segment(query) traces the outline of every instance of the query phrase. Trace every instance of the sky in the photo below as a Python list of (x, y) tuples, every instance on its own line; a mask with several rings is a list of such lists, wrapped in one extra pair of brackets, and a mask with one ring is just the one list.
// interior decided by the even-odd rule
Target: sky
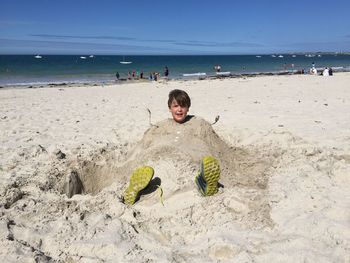
[(226, 0), (183, 0), (163, 1), (155, 0), (150, 1), (138, 0), (129, 1), (109, 0), (61, 0), (57, 1), (47, 0), (0, 0), (0, 54), (78, 54), (87, 55), (91, 54), (120, 55), (178, 55), (259, 54), (305, 52), (350, 52), (350, 0), (292, 0), (246, 0), (242, 1)]

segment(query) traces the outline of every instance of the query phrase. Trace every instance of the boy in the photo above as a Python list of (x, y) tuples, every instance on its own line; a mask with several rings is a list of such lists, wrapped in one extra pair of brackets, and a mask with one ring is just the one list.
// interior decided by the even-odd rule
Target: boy
[(171, 113), (174, 121), (178, 122), (176, 123), (181, 123), (185, 122), (187, 115), (188, 112), (191, 105), (191, 102), (190, 98), (186, 92), (182, 90), (174, 89), (176, 90), (172, 90), (169, 94), (168, 105), (169, 110)]
[[(218, 182), (220, 175), (220, 167), (218, 162), (213, 156), (205, 156), (200, 163), (200, 169), (198, 174), (195, 179), (198, 189), (203, 196), (210, 196), (218, 192)], [(131, 176), (129, 185), (123, 195), (124, 203), (131, 205), (135, 203), (138, 197), (140, 191), (147, 187), (153, 176), (154, 172), (153, 168), (148, 166), (143, 166), (135, 170)], [(169, 92), (168, 107), (174, 121), (180, 124), (182, 124), (190, 119), (187, 114), (191, 105), (191, 100), (187, 93), (182, 90), (176, 89)]]

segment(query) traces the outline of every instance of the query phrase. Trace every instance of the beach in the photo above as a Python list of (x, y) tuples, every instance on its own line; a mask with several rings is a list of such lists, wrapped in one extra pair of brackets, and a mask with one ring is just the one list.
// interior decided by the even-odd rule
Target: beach
[[(329, 77), (305, 75), (267, 76), (197, 80), (185, 80), (90, 86), (64, 86), (37, 88), (0, 88), (0, 255), (4, 262), (291, 262), (350, 262), (350, 95), (349, 91), (350, 73), (338, 73)], [(166, 132), (144, 137), (145, 132), (158, 127), (163, 120), (171, 117), (167, 107), (168, 92), (174, 89), (184, 89), (192, 99), (190, 114), (203, 118), (207, 123), (195, 135), (178, 130), (179, 138), (171, 137), (176, 128), (166, 127)], [(219, 154), (223, 169), (218, 193), (210, 197), (201, 197), (194, 182), (199, 166), (197, 155), (203, 153)], [(120, 201), (133, 169), (140, 165), (151, 165), (164, 194), (157, 188), (142, 195), (135, 205), (127, 206)], [(73, 195), (70, 199), (66, 194), (67, 179), (71, 178), (76, 173), (83, 184), (83, 193)], [(179, 141), (186, 144), (177, 153), (172, 147)], [(160, 138), (165, 133), (170, 137), (166, 141)], [(196, 136), (196, 141), (187, 136)], [(214, 124), (217, 115), (220, 119)]]

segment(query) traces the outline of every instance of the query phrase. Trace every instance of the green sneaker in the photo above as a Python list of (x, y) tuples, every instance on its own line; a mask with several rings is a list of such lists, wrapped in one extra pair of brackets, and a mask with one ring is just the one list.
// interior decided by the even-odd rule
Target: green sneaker
[(154, 173), (154, 171), (152, 167), (147, 166), (143, 166), (136, 169), (131, 176), (128, 188), (126, 189), (123, 195), (123, 199), (125, 204), (129, 205), (133, 205), (135, 203), (140, 191), (147, 187), (147, 186), (153, 177)]
[(211, 156), (207, 156), (202, 159), (199, 172), (195, 179), (195, 181), (197, 185), (199, 190), (203, 196), (209, 196), (213, 195), (218, 192), (218, 181), (220, 177), (220, 166), (218, 160)]

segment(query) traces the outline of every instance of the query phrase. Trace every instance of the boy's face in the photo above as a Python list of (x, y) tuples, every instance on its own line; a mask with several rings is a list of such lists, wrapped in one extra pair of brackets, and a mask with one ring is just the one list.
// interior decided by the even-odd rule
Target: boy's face
[(179, 123), (182, 123), (185, 119), (187, 115), (189, 108), (187, 107), (182, 107), (178, 104), (176, 100), (174, 99), (171, 104), (169, 110), (171, 113), (174, 120)]

